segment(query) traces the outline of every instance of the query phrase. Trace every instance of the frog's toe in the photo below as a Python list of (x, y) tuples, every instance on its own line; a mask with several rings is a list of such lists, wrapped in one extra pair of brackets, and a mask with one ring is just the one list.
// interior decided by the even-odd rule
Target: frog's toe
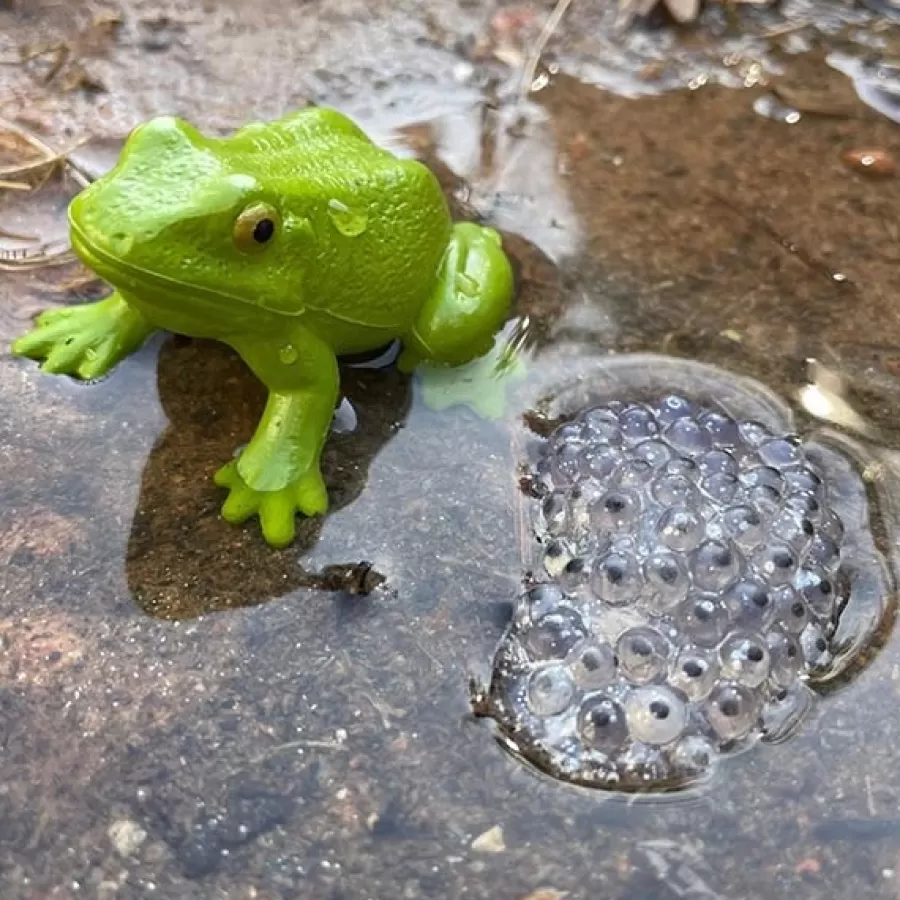
[(74, 375), (83, 380), (92, 380), (100, 377), (110, 370), (118, 360), (118, 355), (114, 339), (109, 338), (96, 348), (89, 347), (85, 349), (84, 353), (74, 370)]
[(295, 499), (296, 507), (301, 513), (307, 516), (323, 515), (328, 510), (328, 496), (326, 487), (320, 471), (316, 468), (301, 477), (292, 487)]
[(279, 490), (263, 496), (259, 511), (261, 526), (264, 538), (269, 545), (277, 549), (286, 547), (293, 542), (295, 535), (295, 505), (287, 490)]
[(55, 336), (50, 328), (39, 326), (28, 332), (14, 341), (12, 345), (12, 351), (15, 355), (31, 359), (43, 359), (54, 346)]
[(222, 517), (232, 524), (242, 524), (260, 509), (260, 500), (258, 494), (245, 485), (235, 485), (230, 488), (230, 492), (221, 509)]
[(55, 340), (51, 347), (45, 352), (45, 359), (40, 367), (42, 371), (52, 374), (77, 374), (85, 362), (93, 362), (98, 353), (90, 346), (91, 340), (90, 335), (80, 334), (70, 334), (62, 338)]

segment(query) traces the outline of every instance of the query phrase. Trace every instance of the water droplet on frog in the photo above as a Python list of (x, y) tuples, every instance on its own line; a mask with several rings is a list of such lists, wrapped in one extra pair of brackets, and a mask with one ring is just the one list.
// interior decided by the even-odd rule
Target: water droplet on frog
[(363, 210), (351, 208), (341, 201), (336, 199), (331, 199), (328, 203), (328, 214), (337, 230), (346, 237), (355, 237), (360, 235), (366, 230), (368, 222), (367, 213)]
[(286, 365), (294, 364), (298, 358), (298, 351), (291, 345), (289, 344), (282, 347), (279, 352), (279, 359)]

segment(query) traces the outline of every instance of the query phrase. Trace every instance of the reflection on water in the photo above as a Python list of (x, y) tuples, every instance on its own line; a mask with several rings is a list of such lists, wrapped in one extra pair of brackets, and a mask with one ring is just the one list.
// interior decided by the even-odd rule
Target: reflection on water
[[(843, 506), (863, 510), (853, 473), (863, 472), (869, 502), (887, 525), (872, 534), (879, 553), (890, 550), (900, 380), (900, 322), (895, 314), (897, 181), (870, 182), (842, 166), (841, 154), (856, 147), (889, 147), (897, 139), (890, 119), (805, 115), (788, 129), (753, 112), (754, 90), (697, 89), (631, 99), (602, 92), (567, 74), (597, 66), (596, 82), (610, 85), (616, 57), (596, 52), (608, 37), (584, 19), (589, 5), (572, 4), (568, 38), (552, 49), (520, 123), (491, 79), (497, 67), (415, 39), (414, 58), (466, 64), (454, 85), (411, 75), (391, 87), (351, 90), (367, 125), (433, 164), (460, 214), (501, 223), (521, 286), (514, 315), (529, 323), (525, 378), (510, 384), (506, 414), (486, 422), (465, 406), (433, 410), (423, 389), (389, 368), (346, 370), (344, 384), (357, 421), (342, 416), (324, 467), (335, 507), (286, 553), (269, 552), (253, 527), (236, 530), (219, 519), (220, 494), (208, 480), (215, 465), (248, 435), (263, 400), (260, 387), (227, 350), (205, 343), (160, 338), (99, 384), (83, 386), (41, 375), (22, 360), (0, 359), (0, 700), (4, 725), (0, 778), (0, 882), (4, 899), (35, 900), (43, 896), (122, 898), (458, 897), (523, 899), (541, 890), (612, 897), (895, 896), (897, 888), (896, 645), (880, 604), (847, 607), (831, 644), (852, 666), (786, 741), (728, 759), (716, 778), (678, 802), (631, 803), (538, 775), (498, 749), (489, 730), (468, 719), (466, 684), (470, 670), (485, 680), (523, 579), (538, 566), (519, 482), (534, 436), (528, 426), (554, 418), (553, 398), (577, 394), (577, 373), (603, 369), (609, 354), (654, 353), (716, 365), (723, 391), (760, 384), (761, 414), (835, 446), (848, 465), (827, 482)], [(298, 9), (278, 5), (220, 24), (215, 16), (182, 27), (239, 73), (210, 113), (202, 91), (178, 101), (199, 125), (260, 103), (259, 85), (246, 78), (248, 47), (263, 47), (279, 103), (302, 57), (277, 39)], [(5, 346), (39, 307), (95, 295), (59, 270), (0, 281), (0, 336)], [(688, 37), (639, 32), (630, 45), (674, 66), (655, 74), (630, 61), (624, 71), (638, 96), (701, 74)], [(367, 595), (311, 590), (327, 565), (365, 561), (387, 579)], [(56, 222), (61, 198), (4, 196), (0, 223), (16, 229)], [(729, 69), (738, 79), (799, 71), (802, 54), (755, 69), (750, 51)], [(138, 98), (149, 80), (127, 43), (115, 50)], [(795, 51), (814, 40), (800, 28), (765, 40)], [(809, 3), (795, 3), (789, 21), (820, 15)], [(822, 271), (847, 271), (856, 289), (823, 278)], [(167, 64), (152, 89), (156, 101), (171, 76)], [(172, 57), (171, 78), (184, 74), (180, 58)], [(194, 60), (188, 84), (204, 76)]]

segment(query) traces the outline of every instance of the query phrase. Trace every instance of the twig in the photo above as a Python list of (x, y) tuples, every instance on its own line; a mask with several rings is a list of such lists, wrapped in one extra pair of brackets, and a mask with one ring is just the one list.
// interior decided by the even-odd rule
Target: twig
[(523, 101), (530, 91), (534, 82), (538, 64), (549, 40), (557, 28), (570, 5), (573, 0), (558, 0), (531, 49), (523, 67), (522, 76), (519, 87), (519, 102)]
[[(0, 129), (6, 130), (16, 135), (43, 154), (46, 158), (45, 162), (52, 159), (60, 161), (71, 170), (72, 177), (80, 187), (85, 188), (91, 183), (92, 179), (67, 157), (58, 152), (27, 130), (7, 119), (0, 117)], [(85, 141), (81, 141), (76, 147), (72, 147), (68, 152), (70, 153)]]
[(831, 284), (850, 288), (855, 292), (859, 291), (858, 285), (851, 281), (845, 273), (831, 269), (828, 265), (811, 254), (792, 240), (778, 231), (771, 223), (760, 214), (754, 211), (747, 211), (734, 204), (725, 197), (714, 192), (710, 192), (711, 196), (717, 201), (735, 213), (756, 225), (773, 239), (785, 250), (795, 256), (808, 267), (826, 278)]

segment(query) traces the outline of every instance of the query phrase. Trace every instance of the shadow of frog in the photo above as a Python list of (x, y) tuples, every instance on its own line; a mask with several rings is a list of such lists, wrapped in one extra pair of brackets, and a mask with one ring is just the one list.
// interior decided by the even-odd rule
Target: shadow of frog
[[(262, 540), (257, 520), (238, 528), (225, 524), (219, 513), (225, 492), (213, 485), (211, 472), (251, 435), (265, 403), (265, 389), (234, 352), (222, 344), (173, 336), (164, 343), (159, 356), (157, 383), (160, 402), (170, 423), (152, 450), (145, 467), (127, 551), (126, 568), (129, 589), (140, 608), (149, 615), (169, 619), (184, 619), (215, 611), (257, 604), (305, 587), (365, 594), (384, 579), (365, 562), (340, 563), (316, 573), (304, 570), (301, 557), (318, 542), (324, 519), (297, 517), (297, 538), (289, 550), (273, 550)], [(409, 380), (392, 367), (379, 370), (352, 365), (360, 359), (342, 365), (342, 392), (358, 418), (355, 428), (333, 430), (326, 444), (321, 463), (333, 511), (347, 506), (362, 492), (371, 461), (406, 417), (411, 399)]]

